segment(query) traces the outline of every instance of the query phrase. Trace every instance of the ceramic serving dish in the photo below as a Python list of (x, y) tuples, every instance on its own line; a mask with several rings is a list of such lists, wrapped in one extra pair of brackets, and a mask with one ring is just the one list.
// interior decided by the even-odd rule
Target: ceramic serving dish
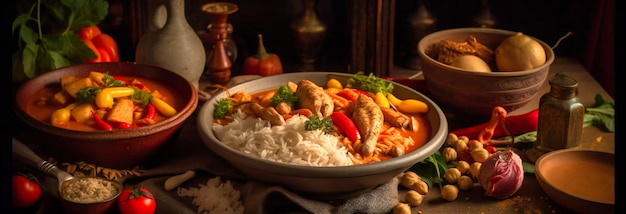
[(615, 154), (600, 151), (573, 149), (564, 149), (547, 153), (541, 156), (535, 163), (536, 170), (535, 175), (541, 187), (550, 198), (559, 204), (577, 213), (614, 213), (615, 209)]

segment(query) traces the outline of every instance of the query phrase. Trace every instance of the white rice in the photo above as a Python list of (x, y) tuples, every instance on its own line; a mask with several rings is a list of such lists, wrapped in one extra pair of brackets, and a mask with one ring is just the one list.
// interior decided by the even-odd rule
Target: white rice
[(214, 124), (213, 130), (217, 137), (223, 144), (247, 154), (261, 158), (274, 161), (298, 165), (319, 166), (344, 166), (353, 164), (352, 159), (346, 148), (339, 142), (337, 137), (327, 134), (320, 130), (306, 131), (303, 124), (309, 119), (301, 115), (294, 116), (287, 120), (285, 125), (281, 126), (271, 126), (269, 122), (255, 117), (246, 117), (245, 113), (239, 111), (233, 115), (234, 121), (226, 125)]
[(193, 187), (189, 188), (178, 188), (178, 195), (181, 196), (194, 197), (192, 203), (198, 207), (197, 213), (220, 214), (243, 214), (245, 209), (240, 200), (241, 193), (235, 189), (230, 181), (222, 182), (220, 177), (216, 177), (208, 180), (206, 185), (200, 184), (198, 188)]

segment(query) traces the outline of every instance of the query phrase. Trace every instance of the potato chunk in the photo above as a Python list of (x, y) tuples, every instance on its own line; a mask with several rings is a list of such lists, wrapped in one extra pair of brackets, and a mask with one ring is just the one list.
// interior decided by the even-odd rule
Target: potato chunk
[(117, 101), (109, 112), (107, 117), (105, 121), (113, 123), (121, 122), (125, 123), (132, 124), (133, 120), (134, 105), (132, 101), (132, 100), (125, 98), (121, 99), (117, 100)]

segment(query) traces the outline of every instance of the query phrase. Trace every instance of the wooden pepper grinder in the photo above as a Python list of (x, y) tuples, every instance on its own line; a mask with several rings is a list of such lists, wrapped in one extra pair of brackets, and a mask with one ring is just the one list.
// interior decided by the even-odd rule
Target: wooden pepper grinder
[(227, 20), (228, 16), (238, 10), (238, 6), (234, 4), (225, 2), (206, 3), (202, 7), (202, 11), (208, 14), (211, 22), (210, 37), (214, 45), (212, 55), (208, 57), (207, 65), (209, 79), (214, 83), (219, 84), (225, 84), (230, 80), (232, 63), (226, 51), (224, 42), (228, 35), (228, 25)]

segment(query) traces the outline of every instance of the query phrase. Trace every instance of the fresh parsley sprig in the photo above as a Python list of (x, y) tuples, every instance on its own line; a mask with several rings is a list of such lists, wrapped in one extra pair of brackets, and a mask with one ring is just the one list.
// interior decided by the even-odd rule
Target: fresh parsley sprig
[(346, 87), (360, 89), (374, 94), (380, 92), (386, 95), (393, 92), (393, 84), (380, 78), (376, 76), (372, 73), (369, 73), (369, 75), (365, 75), (362, 71), (360, 71), (350, 78), (347, 81)]
[(327, 133), (331, 133), (334, 130), (333, 123), (330, 117), (319, 118), (317, 115), (311, 115), (305, 123), (305, 130), (309, 131), (316, 130), (321, 130)]

